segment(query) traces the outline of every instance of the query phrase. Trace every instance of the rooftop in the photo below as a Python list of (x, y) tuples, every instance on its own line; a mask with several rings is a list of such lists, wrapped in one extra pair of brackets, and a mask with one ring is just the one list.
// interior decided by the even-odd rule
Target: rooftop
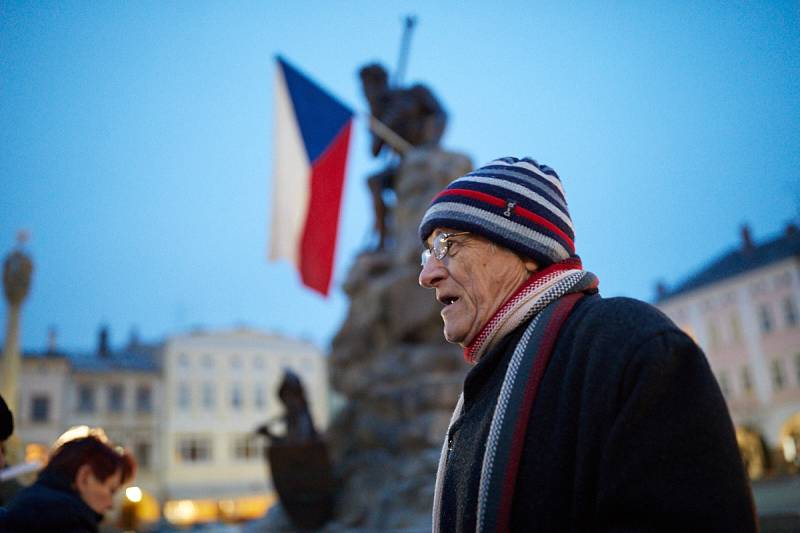
[(730, 250), (713, 260), (694, 274), (672, 288), (668, 288), (660, 284), (657, 292), (656, 303), (661, 303), (682, 294), (688, 293), (750, 271), (762, 268), (790, 257), (800, 257), (800, 230), (793, 224), (789, 224), (781, 235), (761, 243), (756, 243), (752, 240), (749, 227), (744, 225), (741, 232), (742, 241), (739, 247)]
[(60, 351), (26, 352), (22, 355), (27, 359), (66, 359), (75, 372), (99, 373), (124, 371), (133, 372), (156, 372), (160, 370), (160, 361), (161, 345), (140, 345), (127, 347), (121, 350), (106, 353), (94, 352), (70, 352)]

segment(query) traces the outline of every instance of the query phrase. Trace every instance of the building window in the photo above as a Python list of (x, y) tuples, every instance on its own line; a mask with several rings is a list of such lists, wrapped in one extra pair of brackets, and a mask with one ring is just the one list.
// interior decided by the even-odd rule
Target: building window
[(207, 369), (213, 369), (214, 365), (214, 360), (211, 354), (204, 354), (202, 360), (202, 366)]
[(263, 369), (264, 367), (264, 359), (262, 355), (257, 355), (254, 357), (253, 364), (254, 368), (259, 369)]
[(180, 383), (178, 387), (177, 400), (177, 406), (181, 409), (188, 410), (191, 406), (191, 394), (189, 385), (186, 383)]
[(783, 388), (785, 380), (784, 375), (783, 365), (781, 360), (776, 359), (771, 362), (771, 368), (772, 382), (775, 390), (779, 390)]
[(110, 412), (119, 413), (124, 410), (124, 389), (122, 384), (110, 384), (108, 390), (108, 404)]
[(231, 368), (235, 369), (237, 370), (242, 368), (242, 359), (240, 355), (236, 354), (235, 354), (231, 356), (230, 362)]
[(47, 423), (50, 419), (50, 400), (49, 396), (43, 395), (37, 395), (32, 397), (31, 402), (31, 421), (35, 423)]
[(717, 350), (720, 346), (720, 336), (719, 331), (715, 324), (712, 320), (708, 320), (706, 325), (709, 335), (710, 348), (713, 351)]
[(140, 413), (148, 413), (152, 412), (152, 388), (148, 385), (138, 385), (136, 392), (136, 410)]
[(195, 463), (200, 462), (207, 462), (211, 460), (212, 456), (212, 447), (210, 437), (190, 436), (178, 438), (177, 449), (177, 454), (179, 462)]
[(790, 296), (785, 298), (783, 303), (785, 320), (788, 327), (795, 327), (798, 323), (798, 314), (796, 306), (794, 299)]
[(718, 381), (720, 388), (721, 392), (726, 396), (730, 395), (730, 390), (728, 381), (726, 373), (720, 372), (718, 376)]
[(738, 314), (734, 312), (735, 313), (731, 313), (730, 318), (731, 338), (734, 343), (739, 343), (742, 339), (741, 326), (741, 322)]
[(744, 366), (741, 370), (741, 377), (742, 387), (743, 391), (747, 394), (751, 394), (753, 390), (753, 386), (751, 373), (749, 367)]
[(152, 448), (150, 442), (138, 442), (134, 448), (135, 457), (139, 467), (147, 469), (151, 467), (151, 452)]
[(233, 409), (240, 410), (243, 404), (242, 397), (242, 388), (240, 383), (234, 383), (231, 388), (231, 406)]
[(95, 389), (93, 385), (89, 384), (81, 384), (78, 388), (78, 413), (92, 413), (96, 410), (95, 393)]
[(765, 304), (759, 307), (759, 317), (760, 325), (762, 333), (769, 333), (772, 329), (772, 319), (770, 311), (768, 306)]
[(798, 386), (800, 386), (800, 353), (796, 353), (795, 356), (794, 360), (795, 364), (795, 375), (797, 382)]
[(213, 410), (215, 407), (215, 391), (214, 384), (210, 382), (203, 383), (203, 405), (205, 409), (209, 410)]
[(255, 404), (256, 408), (261, 409), (265, 408), (267, 403), (266, 395), (266, 391), (264, 385), (258, 382), (255, 386)]
[(261, 446), (259, 446), (259, 439), (251, 435), (240, 435), (235, 438), (233, 444), (233, 458), (240, 461), (257, 460), (261, 458)]
[(184, 353), (180, 353), (178, 357), (178, 365), (183, 368), (188, 368), (190, 363), (188, 355)]

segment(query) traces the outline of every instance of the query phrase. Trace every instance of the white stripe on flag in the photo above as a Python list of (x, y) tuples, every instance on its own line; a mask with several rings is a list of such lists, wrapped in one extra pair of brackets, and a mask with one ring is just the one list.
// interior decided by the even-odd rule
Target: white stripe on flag
[(299, 267), (299, 253), (300, 241), (306, 223), (310, 192), (311, 167), (282, 70), (279, 66), (276, 70), (275, 99), (275, 155), (273, 179), (272, 218), (269, 259), (273, 261), (284, 257)]

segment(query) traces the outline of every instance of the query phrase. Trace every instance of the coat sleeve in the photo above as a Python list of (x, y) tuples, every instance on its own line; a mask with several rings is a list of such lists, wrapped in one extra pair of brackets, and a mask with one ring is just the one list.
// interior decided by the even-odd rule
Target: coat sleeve
[(605, 531), (670, 531), (691, 530), (737, 532), (757, 531), (753, 499), (736, 442), (733, 426), (722, 394), (702, 352), (689, 337), (677, 330), (660, 333), (645, 341), (633, 351), (622, 375), (619, 391), (619, 408), (603, 448), (598, 475), (597, 514)]

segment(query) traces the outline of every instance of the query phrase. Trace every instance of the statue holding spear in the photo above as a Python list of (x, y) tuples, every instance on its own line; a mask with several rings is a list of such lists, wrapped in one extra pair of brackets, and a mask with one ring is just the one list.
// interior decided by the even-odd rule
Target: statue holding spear
[(441, 104), (426, 86), (419, 84), (406, 88), (401, 87), (402, 79), (407, 62), (411, 34), (417, 18), (408, 15), (405, 20), (397, 71), (390, 86), (386, 70), (381, 65), (374, 63), (362, 67), (359, 72), (364, 93), (370, 108), (370, 128), (372, 132), (371, 154), (376, 157), (382, 152), (389, 152), (389, 164), (382, 170), (368, 177), (368, 184), (372, 199), (375, 219), (374, 227), (378, 237), (377, 251), (383, 250), (386, 244), (388, 210), (385, 196), (386, 190), (393, 190), (395, 177), (400, 160), (413, 147), (438, 145), (444, 132), (447, 116)]

